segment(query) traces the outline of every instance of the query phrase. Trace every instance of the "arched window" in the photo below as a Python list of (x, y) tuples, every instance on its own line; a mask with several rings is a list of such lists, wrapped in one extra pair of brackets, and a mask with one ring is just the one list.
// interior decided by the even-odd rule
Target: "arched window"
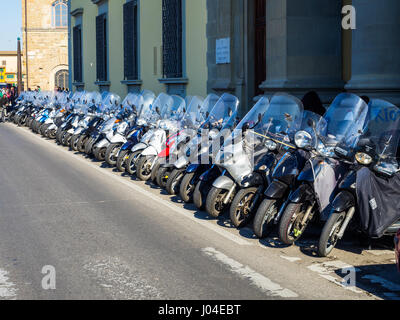
[(52, 23), (53, 27), (59, 28), (63, 28), (68, 26), (68, 8), (67, 1), (65, 0), (58, 0), (52, 3)]
[(68, 88), (69, 84), (69, 74), (68, 70), (59, 70), (55, 75), (55, 86), (57, 87), (64, 88)]

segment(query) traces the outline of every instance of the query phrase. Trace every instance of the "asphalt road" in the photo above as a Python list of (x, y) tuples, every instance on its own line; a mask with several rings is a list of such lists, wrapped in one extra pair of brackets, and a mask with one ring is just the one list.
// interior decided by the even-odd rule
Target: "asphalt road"
[[(204, 214), (182, 204), (153, 187), (124, 176), (104, 166), (32, 133), (28, 129), (9, 124), (0, 123), (0, 299), (236, 299), (365, 299), (396, 298), (400, 290), (400, 283), (390, 282), (386, 286), (369, 270), (355, 287), (341, 285), (341, 268), (349, 265), (341, 260), (349, 258), (351, 267), (356, 259), (351, 260), (348, 253), (338, 258), (321, 260), (307, 253), (307, 248), (296, 246), (285, 249), (271, 239), (264, 243), (254, 239), (249, 229), (239, 231), (231, 227), (224, 219), (211, 220)], [(43, 279), (54, 266), (55, 282), (55, 289), (44, 289)], [(370, 255), (370, 264), (374, 265), (376, 255)], [(388, 270), (395, 270), (394, 265), (389, 263)], [(389, 255), (385, 262), (395, 258)]]

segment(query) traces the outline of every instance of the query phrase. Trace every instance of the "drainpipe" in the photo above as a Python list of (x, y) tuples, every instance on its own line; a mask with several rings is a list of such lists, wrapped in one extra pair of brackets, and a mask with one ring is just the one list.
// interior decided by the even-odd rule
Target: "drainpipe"
[(68, 62), (69, 68), (68, 66), (69, 72), (69, 78), (68, 76), (69, 82), (69, 90), (72, 91), (72, 54), (71, 35), (71, 13), (70, 15), (71, 9), (71, 1), (72, 0), (68, 1)]
[(25, 0), (25, 46), (26, 64), (26, 77), (27, 89), (26, 87), (27, 91), (29, 87), (29, 82), (28, 61), (29, 57), (28, 56), (28, 40), (27, 23), (27, 11), (28, 9), (27, 4), (27, 0)]

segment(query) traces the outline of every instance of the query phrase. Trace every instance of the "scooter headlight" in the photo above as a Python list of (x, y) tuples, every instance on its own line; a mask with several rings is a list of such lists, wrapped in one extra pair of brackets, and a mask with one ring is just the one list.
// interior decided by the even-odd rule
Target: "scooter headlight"
[(365, 153), (361, 152), (357, 153), (356, 152), (355, 158), (357, 161), (359, 163), (363, 165), (368, 165), (372, 163), (372, 157)]
[(277, 144), (271, 140), (267, 140), (265, 144), (265, 145), (268, 149), (272, 151), (275, 150), (276, 150), (277, 146)]
[(295, 134), (295, 143), (298, 148), (304, 148), (311, 147), (312, 139), (311, 134), (305, 131), (300, 131)]

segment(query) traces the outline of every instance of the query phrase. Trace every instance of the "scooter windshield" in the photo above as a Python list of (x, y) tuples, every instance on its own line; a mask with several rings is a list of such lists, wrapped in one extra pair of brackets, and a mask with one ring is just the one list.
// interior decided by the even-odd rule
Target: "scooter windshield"
[(189, 98), (191, 99), (185, 99), (187, 104), (187, 109), (181, 121), (181, 127), (186, 128), (193, 128), (198, 127), (197, 122), (196, 120), (199, 112), (200, 111), (204, 101), (205, 100), (201, 97), (197, 96), (193, 96)]
[(370, 118), (361, 135), (357, 148), (363, 149), (365, 153), (372, 157), (377, 166), (393, 172), (397, 171), (399, 167), (398, 156), (399, 158), (400, 128), (400, 109), (385, 100), (375, 99), (370, 101)]
[(251, 109), (245, 116), (238, 125), (234, 131), (246, 129), (254, 129), (260, 126), (262, 119), (270, 104), (270, 103), (267, 97), (263, 96)]
[(149, 117), (151, 113), (152, 105), (154, 101), (155, 97), (154, 93), (148, 90), (143, 90), (140, 95), (140, 100), (142, 104), (138, 107), (139, 112), (137, 116), (138, 120), (141, 119), (143, 120), (141, 121), (145, 121), (146, 117)]
[(292, 138), (295, 132), (299, 130), (301, 126), (303, 115), (303, 105), (301, 101), (295, 97), (284, 93), (278, 93), (273, 96), (261, 120), (254, 127), (251, 131), (255, 133), (259, 140), (263, 140), (262, 137), (268, 136), (277, 142)]
[(265, 113), (269, 107), (270, 104), (268, 98), (264, 96), (258, 100), (258, 101), (244, 117), (235, 128), (230, 138), (225, 141), (224, 146), (226, 147), (230, 145), (238, 145), (242, 138), (247, 138), (245, 139), (249, 141), (255, 138), (256, 142), (257, 141), (261, 140), (259, 136), (255, 135), (256, 132), (252, 130), (258, 127), (261, 127), (261, 122)]
[(169, 120), (176, 121), (181, 119), (185, 111), (186, 103), (185, 105), (185, 100), (181, 97), (176, 95), (172, 95), (171, 97), (173, 101), (173, 103), (168, 105), (168, 107), (163, 110), (161, 114), (161, 119), (165, 120)]
[(168, 95), (164, 93), (160, 93), (156, 99), (155, 99), (150, 108), (152, 110), (142, 118), (143, 121), (149, 124), (154, 124), (159, 120), (161, 119), (163, 114), (165, 114), (167, 109), (171, 108), (174, 102), (171, 96)]
[(220, 97), (218, 95), (214, 94), (209, 94), (203, 102), (201, 106), (196, 115), (195, 123), (199, 124), (196, 126), (199, 126), (205, 122), (209, 116), (212, 110), (218, 101)]
[(230, 94), (224, 93), (221, 97), (217, 102), (211, 111), (209, 116), (205, 123), (200, 127), (203, 129), (216, 129), (220, 130), (224, 127), (226, 123), (232, 119), (232, 115), (237, 113), (237, 109), (239, 104), (238, 98)]
[(317, 129), (318, 134), (322, 137), (326, 137), (328, 139), (323, 143), (330, 145), (337, 145), (339, 142), (349, 147), (354, 146), (357, 142), (360, 134), (359, 133), (362, 129), (364, 127), (368, 112), (368, 105), (359, 96), (349, 93), (342, 93), (336, 97), (323, 117), (327, 124), (321, 122), (318, 124)]

